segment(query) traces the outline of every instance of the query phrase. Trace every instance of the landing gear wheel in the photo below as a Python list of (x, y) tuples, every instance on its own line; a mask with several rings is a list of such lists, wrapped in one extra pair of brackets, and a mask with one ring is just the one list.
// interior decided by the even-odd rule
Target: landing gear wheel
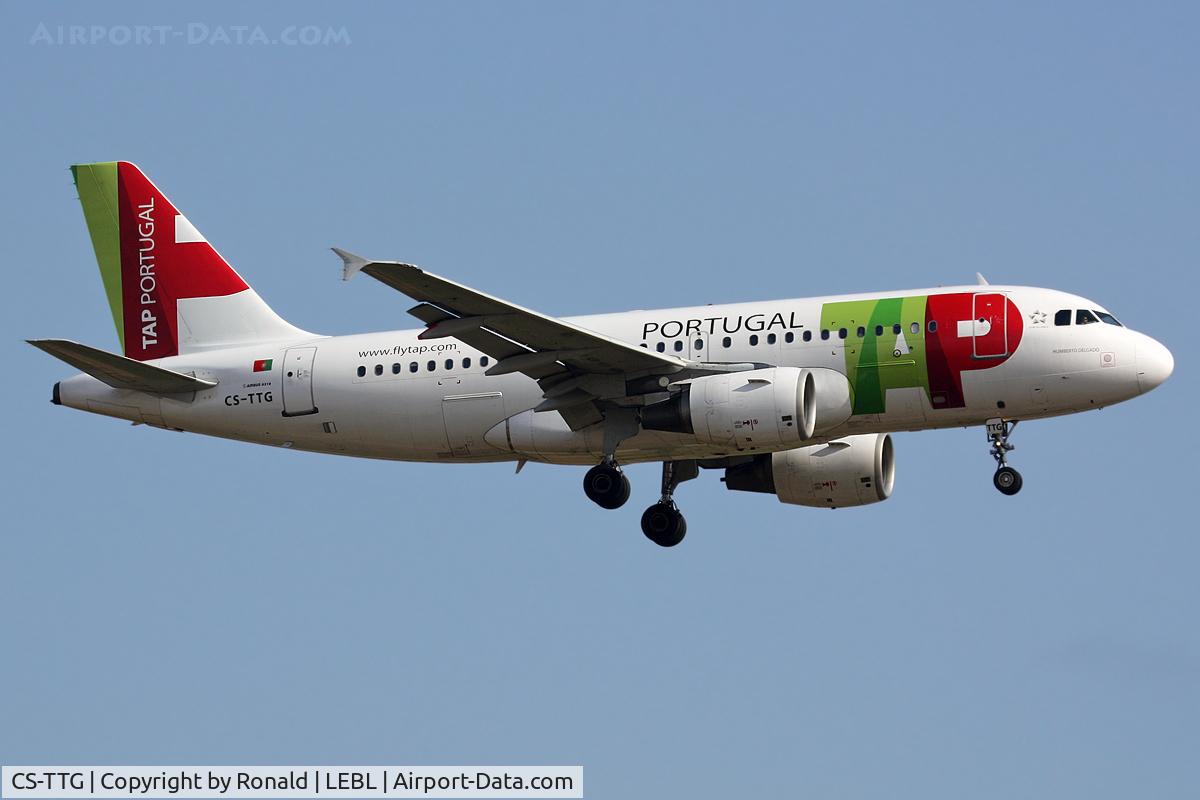
[(1017, 494), (1023, 486), (1023, 479), (1019, 472), (1011, 467), (1003, 466), (998, 469), (995, 474), (993, 480), (995, 487), (1002, 493), (1009, 496)]
[(993, 482), (997, 490), (1008, 496), (1016, 495), (1022, 487), (1023, 481), (1019, 472), (1007, 465), (1007, 455), (1016, 448), (1008, 441), (1018, 422), (995, 418), (987, 421), (986, 426), (989, 440), (992, 445), (990, 453), (996, 462), (997, 469), (994, 475)]
[(643, 514), (641, 520), (642, 531), (649, 540), (662, 547), (672, 547), (678, 545), (684, 539), (687, 529), (686, 520), (673, 500), (673, 494), (680, 483), (696, 478), (700, 472), (696, 460), (663, 461), (662, 470), (662, 491), (659, 502), (649, 507)]
[(641, 527), (646, 537), (656, 544), (662, 547), (672, 547), (679, 544), (685, 537), (687, 529), (686, 520), (673, 503), (659, 502), (646, 509), (641, 518)]
[(586, 473), (583, 483), (585, 494), (600, 507), (611, 510), (621, 507), (630, 497), (631, 489), (629, 480), (615, 464), (606, 462), (593, 467)]

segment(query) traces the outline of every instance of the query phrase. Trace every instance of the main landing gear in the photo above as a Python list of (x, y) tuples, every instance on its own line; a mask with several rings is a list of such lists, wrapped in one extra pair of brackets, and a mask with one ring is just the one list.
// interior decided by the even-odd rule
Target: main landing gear
[(640, 424), (635, 408), (613, 407), (604, 411), (603, 442), (603, 457), (600, 463), (586, 473), (583, 484), (585, 494), (595, 503), (605, 509), (614, 510), (624, 505), (630, 497), (630, 482), (621, 470), (615, 458), (617, 448), (621, 441), (637, 434)]
[(610, 510), (617, 509), (626, 503), (630, 496), (631, 490), (630, 482), (612, 456), (605, 458), (602, 462), (588, 471), (584, 478), (583, 486), (586, 496), (601, 507)]
[(686, 535), (687, 527), (686, 520), (673, 500), (673, 494), (679, 483), (698, 477), (698, 464), (693, 460), (663, 462), (662, 483), (662, 493), (659, 501), (645, 510), (641, 519), (641, 527), (647, 538), (662, 547), (672, 547), (680, 543)]
[[(642, 531), (650, 541), (663, 547), (672, 547), (680, 543), (686, 535), (687, 527), (685, 519), (673, 500), (674, 491), (680, 483), (698, 477), (699, 471), (696, 460), (663, 461), (662, 470), (661, 497), (658, 502), (646, 509), (641, 518)], [(606, 457), (602, 462), (589, 470), (584, 477), (584, 490), (589, 499), (605, 509), (617, 509), (626, 503), (630, 495), (630, 483), (613, 457)]]
[(992, 445), (990, 453), (997, 463), (997, 469), (992, 480), (997, 490), (1008, 496), (1017, 494), (1023, 486), (1023, 478), (1018, 471), (1007, 465), (1007, 454), (1016, 448), (1007, 441), (1017, 424), (1016, 420), (1011, 422), (1000, 419), (995, 419), (987, 421), (987, 433)]

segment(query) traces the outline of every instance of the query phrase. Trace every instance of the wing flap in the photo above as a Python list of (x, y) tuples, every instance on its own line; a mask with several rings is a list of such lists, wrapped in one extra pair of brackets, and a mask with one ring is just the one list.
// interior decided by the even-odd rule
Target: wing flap
[[(454, 333), (453, 337), (473, 348), (482, 352), (499, 362), (511, 357), (531, 353), (530, 349), (480, 327), (468, 326)], [(462, 319), (430, 303), (422, 303), (408, 310), (410, 314), (432, 327), (447, 322), (451, 322)], [(525, 374), (536, 379), (557, 375), (568, 376), (565, 368), (558, 364), (549, 364), (525, 370)]]

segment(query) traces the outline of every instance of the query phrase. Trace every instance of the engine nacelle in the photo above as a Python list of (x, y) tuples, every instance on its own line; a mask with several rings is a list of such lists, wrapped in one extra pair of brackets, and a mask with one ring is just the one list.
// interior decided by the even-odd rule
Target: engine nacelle
[(812, 437), (816, 421), (816, 401), (815, 380), (810, 370), (788, 367), (776, 367), (700, 377), (686, 384), (669, 400), (648, 406), (642, 411), (642, 424), (645, 429), (691, 434), (699, 441), (738, 450), (771, 449), (799, 444)]
[(844, 375), (831, 369), (779, 367), (701, 377), (684, 385), (671, 399), (643, 408), (642, 423), (645, 429), (691, 434), (701, 441), (746, 450), (798, 446), (817, 435), (831, 431), (845, 422), (852, 414), (849, 383)]
[(845, 437), (828, 443), (756, 456), (752, 462), (727, 468), (725, 482), (728, 489), (776, 494), (781, 502), (816, 507), (834, 508), (865, 505), (888, 499), (893, 489), (895, 467), (893, 445), (889, 434), (863, 434)]
[(835, 429), (848, 420), (852, 414), (852, 404), (849, 381), (842, 373), (826, 368), (806, 369), (814, 377), (814, 388), (816, 396), (816, 423), (814, 427), (814, 435), (822, 435)]

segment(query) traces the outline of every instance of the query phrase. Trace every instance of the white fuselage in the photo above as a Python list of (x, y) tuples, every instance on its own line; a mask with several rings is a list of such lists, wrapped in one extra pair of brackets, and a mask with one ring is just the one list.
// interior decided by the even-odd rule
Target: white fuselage
[[(751, 362), (765, 365), (830, 369), (846, 375), (857, 395), (855, 412), (821, 441), (851, 434), (977, 425), (993, 418), (1030, 419), (1095, 409), (1131, 398), (1159, 384), (1171, 370), (1169, 352), (1152, 338), (1112, 323), (1074, 324), (1077, 310), (1103, 311), (1097, 303), (1058, 291), (1026, 287), (970, 286), (584, 316), (568, 320), (576, 325), (671, 355), (702, 362)], [(417, 329), (330, 337), (310, 336), (230, 348), (198, 350), (151, 363), (218, 383), (214, 388), (191, 395), (162, 397), (111, 387), (82, 374), (61, 382), (57, 393), (64, 405), (167, 428), (310, 451), (393, 460), (457, 462), (529, 459), (557, 463), (596, 463), (603, 449), (600, 427), (573, 433), (557, 412), (532, 413), (544, 395), (536, 381), (518, 373), (487, 376), (487, 356), (451, 338), (422, 340)], [(624, 462), (719, 457), (733, 454), (730, 448), (699, 443), (690, 435), (644, 430), (620, 443), (619, 456)], [(957, 319), (896, 315), (894, 324), (884, 309), (951, 295), (963, 309), (984, 293), (1010, 300), (1007, 323), (989, 324), (966, 312)], [(951, 390), (940, 391), (932, 350), (934, 338), (970, 353)], [(1055, 324), (1055, 314), (1070, 309), (1071, 325)], [(868, 391), (878, 394), (878, 406), (864, 401)]]

